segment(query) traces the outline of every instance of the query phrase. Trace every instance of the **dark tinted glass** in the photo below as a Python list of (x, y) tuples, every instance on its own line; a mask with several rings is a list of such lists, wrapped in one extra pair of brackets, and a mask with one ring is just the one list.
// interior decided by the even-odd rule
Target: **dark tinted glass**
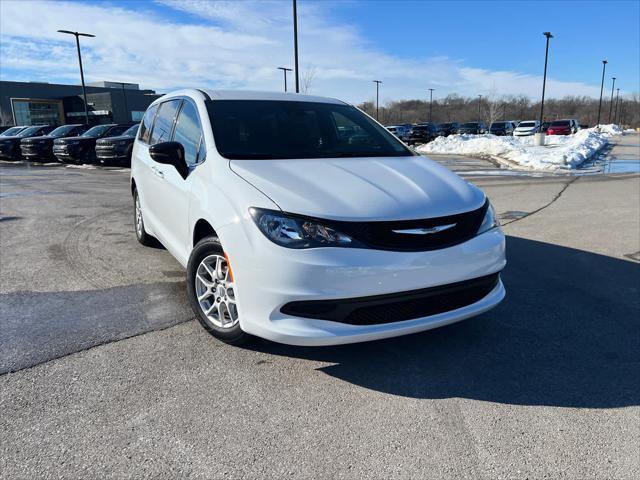
[(153, 124), (154, 117), (157, 110), (157, 105), (153, 105), (147, 109), (144, 116), (140, 126), (139, 137), (140, 140), (146, 143), (149, 143), (151, 131)]
[(129, 127), (125, 125), (123, 126), (117, 126), (113, 127), (106, 132), (105, 131), (106, 135), (111, 136), (119, 136), (123, 134)]
[(74, 125), (65, 125), (57, 128), (52, 131), (48, 134), (48, 136), (57, 138), (66, 136), (69, 132), (73, 131), (73, 130), (78, 127)]
[(39, 126), (31, 126), (22, 131), (17, 134), (18, 137), (28, 137), (43, 134), (43, 127)]
[(176, 115), (182, 101), (181, 99), (170, 100), (161, 104), (157, 113), (152, 131), (150, 144), (152, 145), (163, 142), (170, 141), (174, 122)]
[(387, 156), (409, 156), (414, 155), (396, 139), (392, 134), (355, 108), (348, 105), (310, 102), (246, 100), (220, 100), (207, 102), (217, 149), (225, 158), (248, 159), (279, 159)]
[(466, 123), (461, 125), (461, 127), (468, 128), (476, 128), (478, 127), (478, 123), (474, 123), (476, 122), (472, 123)]
[(100, 125), (92, 127), (88, 130), (81, 136), (86, 137), (92, 137), (96, 138), (101, 136), (102, 135), (112, 127), (109, 125)]
[(125, 136), (135, 137), (136, 134), (139, 128), (139, 124), (137, 124), (135, 125), (130, 127), (122, 134)]
[(11, 136), (15, 135), (21, 131), (24, 127), (12, 127), (8, 129), (0, 134), (0, 136)]
[(555, 121), (551, 122), (550, 126), (570, 126), (570, 121), (566, 120), (561, 120), (559, 121)]
[(177, 118), (173, 140), (182, 144), (185, 152), (185, 159), (188, 165), (194, 165), (198, 160), (198, 149), (202, 135), (200, 124), (196, 108), (191, 102), (184, 101), (182, 108)]

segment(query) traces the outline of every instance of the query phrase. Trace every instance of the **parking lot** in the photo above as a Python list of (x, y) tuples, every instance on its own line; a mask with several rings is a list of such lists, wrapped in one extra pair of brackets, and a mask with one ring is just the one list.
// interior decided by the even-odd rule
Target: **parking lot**
[[(241, 349), (214, 340), (196, 322), (187, 302), (183, 268), (164, 250), (144, 248), (135, 241), (127, 169), (2, 163), (0, 225), (1, 270), (0, 335), (0, 478), (134, 478), (144, 476), (258, 478), (443, 478), (639, 478), (640, 340), (638, 336), (640, 263), (640, 175), (549, 176), (469, 176), (491, 198), (507, 233), (508, 264), (503, 276), (508, 298), (497, 308), (476, 318), (425, 333), (384, 341), (329, 348), (290, 347), (262, 341)], [(478, 159), (440, 158), (441, 162), (462, 173), (492, 168)]]

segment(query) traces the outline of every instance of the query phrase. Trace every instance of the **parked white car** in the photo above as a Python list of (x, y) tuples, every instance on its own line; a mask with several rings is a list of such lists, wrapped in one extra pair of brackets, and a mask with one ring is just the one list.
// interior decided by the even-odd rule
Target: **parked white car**
[(229, 343), (240, 344), (254, 335), (292, 345), (329, 345), (378, 339), (426, 330), (470, 317), (493, 308), (506, 294), (499, 275), (505, 264), (505, 239), (485, 194), (438, 164), (409, 150), (403, 143), (365, 113), (338, 100), (295, 94), (184, 90), (158, 98), (145, 113), (133, 148), (131, 178), (137, 239), (144, 245), (152, 244), (154, 236), (187, 270), (188, 297), (200, 323), (213, 335)]
[(514, 136), (529, 136), (539, 132), (540, 128), (540, 122), (536, 120), (530, 121), (521, 121), (516, 128), (513, 133)]

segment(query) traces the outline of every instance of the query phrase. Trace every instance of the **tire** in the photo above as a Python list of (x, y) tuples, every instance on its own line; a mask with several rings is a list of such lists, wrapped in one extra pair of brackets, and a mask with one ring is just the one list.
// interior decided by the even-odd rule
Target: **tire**
[(142, 211), (137, 190), (136, 188), (133, 193), (134, 209), (134, 228), (138, 242), (143, 245), (150, 247), (155, 246), (157, 242), (154, 237), (153, 237), (146, 232), (142, 215)]
[(194, 248), (189, 259), (187, 269), (187, 288), (190, 304), (199, 322), (211, 335), (228, 344), (237, 345), (247, 344), (253, 337), (241, 330), (233, 285), (233, 277), (227, 263), (226, 256), (218, 238), (213, 236), (209, 236), (199, 241)]

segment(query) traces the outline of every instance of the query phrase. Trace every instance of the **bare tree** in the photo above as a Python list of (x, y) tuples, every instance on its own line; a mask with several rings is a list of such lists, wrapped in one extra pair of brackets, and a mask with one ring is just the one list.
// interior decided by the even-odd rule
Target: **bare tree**
[(315, 78), (316, 72), (316, 68), (312, 66), (309, 66), (302, 71), (300, 79), (300, 87), (301, 93), (306, 94), (310, 93), (312, 84)]

